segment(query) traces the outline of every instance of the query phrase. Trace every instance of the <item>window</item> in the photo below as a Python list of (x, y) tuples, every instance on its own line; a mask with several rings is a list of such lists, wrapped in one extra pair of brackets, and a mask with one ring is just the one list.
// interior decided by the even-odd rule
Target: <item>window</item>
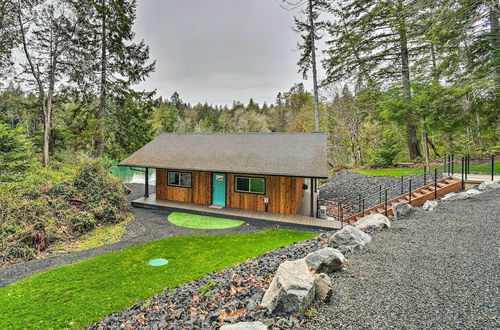
[(173, 186), (191, 188), (192, 184), (192, 174), (190, 173), (176, 172), (168, 172), (168, 184), (169, 186)]
[(235, 191), (237, 192), (252, 193), (261, 194), (265, 194), (265, 178), (251, 177), (242, 177), (239, 176), (235, 177)]

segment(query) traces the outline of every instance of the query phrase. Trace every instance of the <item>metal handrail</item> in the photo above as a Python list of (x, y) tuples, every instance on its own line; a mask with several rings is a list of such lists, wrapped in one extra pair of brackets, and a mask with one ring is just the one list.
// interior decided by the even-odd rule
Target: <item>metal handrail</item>
[[(380, 186), (378, 190), (372, 190), (365, 194), (364, 198), (358, 193), (358, 202), (357, 207), (359, 211), (351, 214), (362, 213), (364, 216), (364, 211), (382, 203), (381, 196), (382, 191), (384, 191), (384, 210), (387, 215), (388, 190), (395, 187), (397, 187), (394, 184), (384, 188)], [(345, 203), (351, 199), (344, 197), (337, 202), (338, 208), (337, 216), (340, 221), (343, 221), (344, 215), (352, 209), (356, 207), (355, 203)], [(401, 175), (401, 181), (396, 185), (399, 186), (404, 186), (405, 183), (408, 183), (409, 200), (411, 204), (412, 190), (412, 176), (407, 174), (421, 169), (420, 167), (412, 170)], [(452, 168), (451, 156), (449, 162), (445, 162), (441, 165), (434, 167), (434, 181), (436, 186), (437, 182), (437, 174), (442, 166), (442, 173), (445, 173), (445, 168)], [(372, 192), (377, 192), (379, 195), (379, 203), (372, 206), (368, 206), (366, 209), (365, 201), (369, 196), (373, 196)], [(420, 188), (428, 184), (427, 170), (427, 166), (424, 166), (424, 183)], [(440, 160), (448, 157), (444, 156), (439, 159)], [(407, 179), (403, 179), (404, 175), (408, 177)], [(362, 205), (361, 210), (359, 210), (360, 205)], [(437, 189), (435, 186), (435, 193)]]
[[(437, 198), (437, 184), (439, 171), (443, 175), (455, 175), (455, 163), (459, 158), (461, 162), (462, 187), (464, 180), (470, 172), (470, 167), (471, 159), (479, 159), (483, 160), (489, 157), (491, 158), (491, 179), (494, 180), (494, 173), (495, 158), (500, 154), (489, 154), (470, 157), (470, 154), (459, 156), (455, 154), (447, 154), (432, 162), (440, 165), (428, 167), (424, 165), (423, 178), (423, 185), (416, 189), (421, 188), (434, 181), (434, 190), (435, 198)], [(366, 191), (362, 194), (358, 194), (357, 198), (349, 197), (342, 197), (337, 200), (338, 211), (337, 215), (341, 222), (346, 214), (350, 214), (349, 216), (359, 213), (363, 215), (366, 210), (378, 205), (382, 205), (382, 192), (384, 195), (384, 210), (387, 215), (388, 191), (396, 187), (396, 183), (385, 187), (380, 186), (376, 188)], [(411, 204), (412, 192), (412, 187), (413, 173), (422, 169), (421, 166), (406, 172), (400, 176), (400, 181), (397, 185), (400, 189), (401, 194), (397, 196), (404, 195), (404, 187), (408, 185), (409, 200)], [(376, 194), (379, 196), (378, 204), (370, 205), (367, 206), (366, 201)], [(433, 172), (434, 176), (428, 175)], [(432, 171), (431, 168), (435, 169)]]

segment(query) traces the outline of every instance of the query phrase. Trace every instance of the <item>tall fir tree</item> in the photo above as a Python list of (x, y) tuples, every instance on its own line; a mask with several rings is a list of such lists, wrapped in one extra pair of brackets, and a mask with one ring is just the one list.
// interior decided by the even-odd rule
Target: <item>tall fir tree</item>
[(102, 157), (105, 152), (107, 133), (107, 129), (113, 125), (107, 125), (108, 120), (116, 115), (112, 115), (111, 111), (121, 111), (111, 105), (114, 101), (129, 97), (129, 94), (139, 93), (133, 90), (133, 86), (144, 80), (150, 73), (154, 71), (155, 63), (149, 61), (149, 48), (143, 41), (135, 42), (134, 37), (133, 25), (136, 17), (136, 9), (137, 5), (135, 0), (96, 0), (84, 1), (72, 0), (75, 9), (79, 16), (85, 18), (84, 28), (75, 39), (75, 46), (73, 63), (75, 64), (72, 78), (76, 83), (77, 88), (84, 96), (97, 95), (97, 104), (95, 108), (99, 121), (96, 153)]
[(297, 17), (294, 18), (295, 24), (294, 30), (300, 34), (302, 40), (298, 43), (298, 47), (301, 52), (301, 57), (298, 62), (299, 72), (302, 73), (304, 79), (307, 79), (309, 71), (312, 71), (314, 103), (314, 124), (316, 133), (320, 131), (319, 96), (319, 91), (317, 68), (316, 41), (321, 39), (320, 31), (325, 30), (328, 25), (326, 21), (320, 19), (320, 13), (330, 11), (330, 1), (324, 0), (282, 0), (287, 8), (302, 8), (301, 11), (306, 17), (304, 20)]
[(405, 101), (405, 113), (406, 141), (410, 157), (413, 161), (421, 156), (417, 132), (418, 122), (411, 105), (412, 92), (411, 87), (411, 73), (412, 65), (411, 60), (421, 56), (419, 45), (415, 43), (416, 37), (413, 31), (419, 31), (419, 20), (415, 19), (422, 10), (421, 2), (414, 0), (393, 0), (381, 1), (359, 0), (346, 0), (332, 10), (336, 17), (330, 28), (331, 40), (328, 41), (329, 48), (327, 52), (328, 57), (325, 61), (325, 66), (327, 70), (327, 80), (331, 82), (339, 80), (362, 76), (385, 82), (393, 82), (399, 84), (402, 97)]

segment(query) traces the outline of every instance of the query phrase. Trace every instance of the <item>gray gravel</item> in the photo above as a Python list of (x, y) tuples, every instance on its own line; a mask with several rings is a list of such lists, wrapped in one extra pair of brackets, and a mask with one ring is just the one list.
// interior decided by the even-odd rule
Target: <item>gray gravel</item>
[[(145, 209), (132, 208), (135, 219), (125, 225), (126, 231), (119, 242), (114, 243), (91, 249), (70, 253), (54, 254), (45, 256), (43, 259), (34, 260), (18, 264), (11, 265), (0, 268), (0, 288), (42, 271), (88, 259), (100, 255), (124, 249), (131, 246), (145, 243), (150, 241), (172, 236), (189, 235), (209, 235), (239, 233), (258, 231), (271, 227), (270, 225), (251, 223), (246, 223), (238, 227), (219, 230), (204, 230), (181, 227), (171, 224), (166, 220), (169, 212), (165, 211)], [(136, 199), (142, 196), (144, 192), (144, 184), (126, 184), (131, 189), (131, 193), (127, 197), (128, 201)], [(149, 191), (154, 191), (155, 186), (151, 186)]]
[(443, 202), (432, 212), (417, 211), (413, 214), (395, 222), (393, 228), (376, 234), (367, 249), (352, 255), (349, 270), (334, 274), (335, 294), (329, 306), (317, 306), (319, 311), (308, 324), (308, 328), (315, 329), (343, 328), (348, 329), (380, 329), (465, 328), (500, 328), (500, 283), (499, 278), (500, 262), (499, 226), (500, 214), (500, 190), (476, 196), (468, 200)]

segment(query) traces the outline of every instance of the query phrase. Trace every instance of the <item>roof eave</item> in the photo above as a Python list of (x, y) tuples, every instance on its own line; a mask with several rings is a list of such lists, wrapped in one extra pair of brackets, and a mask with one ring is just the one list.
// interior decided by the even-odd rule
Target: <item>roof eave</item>
[(244, 171), (235, 171), (233, 170), (229, 172), (227, 170), (215, 169), (205, 169), (185, 168), (181, 168), (177, 167), (175, 168), (147, 165), (131, 164), (127, 164), (122, 162), (117, 166), (124, 167), (139, 167), (160, 169), (171, 170), (195, 171), (204, 172), (214, 172), (233, 173), (237, 174), (258, 175), (273, 176), (296, 177), (307, 178), (324, 179), (328, 179), (328, 176), (321, 176), (308, 174), (304, 174), (270, 173), (259, 173)]

